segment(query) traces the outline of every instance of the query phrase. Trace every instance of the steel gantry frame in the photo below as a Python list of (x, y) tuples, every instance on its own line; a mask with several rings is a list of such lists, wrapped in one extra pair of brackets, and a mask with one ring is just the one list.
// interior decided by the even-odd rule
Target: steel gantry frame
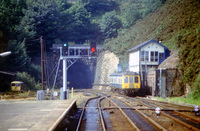
[[(61, 96), (64, 96), (60, 98), (63, 100), (68, 98), (67, 93), (68, 95), (67, 88), (67, 71), (69, 68), (70, 67), (79, 59), (96, 59), (99, 53), (101, 48), (102, 48), (102, 45), (99, 45), (95, 48), (97, 48), (96, 53), (96, 55), (95, 56), (91, 56), (90, 53), (91, 53), (90, 50), (90, 45), (69, 45), (68, 50), (68, 51), (63, 54), (67, 54), (63, 56), (62, 47), (62, 45), (60, 44), (54, 44), (52, 49), (58, 49), (60, 50), (60, 54), (59, 61), (60, 63), (60, 60), (63, 60), (63, 90)], [(68, 66), (67, 61), (71, 62), (70, 63)], [(72, 58), (73, 60), (73, 61), (71, 60)]]

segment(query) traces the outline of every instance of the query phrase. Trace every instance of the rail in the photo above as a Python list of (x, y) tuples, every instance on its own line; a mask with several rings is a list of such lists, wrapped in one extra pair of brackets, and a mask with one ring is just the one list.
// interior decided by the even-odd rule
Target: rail
[[(163, 111), (162, 113), (161, 111), (162, 116), (163, 114), (164, 116), (174, 120), (175, 121), (180, 124), (188, 128), (196, 131), (200, 131), (200, 129), (197, 128), (187, 123), (180, 120), (179, 119), (172, 116), (168, 114)], [(150, 108), (151, 108), (153, 107), (145, 103), (140, 99), (135, 100), (141, 103)], [(158, 106), (158, 105), (154, 103), (154, 105)], [(161, 107), (161, 104), (159, 104), (159, 107)], [(175, 110), (175, 113), (179, 114), (181, 113), (177, 113)], [(148, 102), (150, 102), (149, 100)], [(162, 108), (161, 110), (163, 110)], [(185, 114), (184, 116), (186, 116)], [(188, 118), (187, 116), (186, 118)]]
[[(77, 131), (81, 130), (80, 129), (81, 123), (82, 122), (85, 111), (85, 109), (89, 108), (87, 107), (86, 107), (90, 100), (96, 99), (102, 97), (100, 96), (96, 96), (98, 97), (89, 98), (86, 102), (84, 106), (80, 117), (79, 120), (76, 130)], [(106, 131), (106, 127), (105, 124), (101, 110), (100, 103), (101, 100), (105, 98), (103, 96), (98, 102), (98, 103), (97, 107), (98, 105), (97, 109), (99, 110), (99, 115), (101, 122), (101, 126), (102, 124), (103, 131)]]
[(102, 112), (100, 104), (100, 102), (104, 99), (106, 98), (104, 97), (100, 99), (98, 103), (99, 113), (101, 121), (101, 126), (102, 124), (103, 131), (106, 131), (105, 121), (104, 121)]
[(123, 115), (128, 121), (129, 123), (135, 130), (140, 131), (139, 129), (133, 122), (125, 113), (120, 106), (119, 106), (110, 99), (109, 98), (105, 98), (108, 100), (118, 108)]

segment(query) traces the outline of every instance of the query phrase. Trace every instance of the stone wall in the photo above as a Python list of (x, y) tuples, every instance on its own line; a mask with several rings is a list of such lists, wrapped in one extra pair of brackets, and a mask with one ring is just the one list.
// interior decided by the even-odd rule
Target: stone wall
[(101, 89), (109, 87), (105, 85), (109, 85), (109, 75), (115, 71), (117, 69), (119, 61), (118, 57), (113, 53), (109, 51), (105, 51), (101, 53), (100, 54), (97, 59), (97, 63), (96, 67), (95, 78), (93, 88), (96, 89)]
[[(165, 79), (161, 82), (166, 84), (162, 85), (162, 89), (165, 89), (165, 93), (164, 93), (166, 97), (171, 96), (176, 96), (180, 94), (181, 94), (181, 89), (179, 83), (179, 78), (178, 80), (179, 74), (179, 73), (177, 69), (163, 69), (162, 72), (162, 77), (165, 77)], [(160, 78), (159, 70), (157, 74), (155, 70), (155, 69), (153, 70), (149, 70), (147, 78), (148, 84), (146, 85), (148, 85), (147, 89), (151, 91), (153, 97), (154, 96), (161, 95), (158, 93), (160, 92), (155, 90), (159, 89), (159, 76)], [(160, 69), (156, 69), (158, 70)], [(155, 80), (156, 79), (158, 80)]]

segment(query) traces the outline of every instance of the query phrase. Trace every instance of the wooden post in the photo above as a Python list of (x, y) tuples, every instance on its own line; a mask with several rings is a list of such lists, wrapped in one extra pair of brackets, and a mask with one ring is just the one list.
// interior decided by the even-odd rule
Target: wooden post
[(42, 90), (45, 90), (44, 79), (44, 56), (43, 43), (43, 36), (40, 37), (41, 49), (41, 66), (42, 80)]

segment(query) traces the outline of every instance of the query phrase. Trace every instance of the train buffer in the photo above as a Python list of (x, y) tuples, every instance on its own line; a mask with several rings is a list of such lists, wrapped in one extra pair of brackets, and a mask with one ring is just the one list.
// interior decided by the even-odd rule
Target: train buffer
[(74, 100), (58, 100), (54, 101), (0, 101), (0, 113), (1, 111), (0, 118), (0, 130), (5, 131), (38, 131), (44, 131), (53, 130), (57, 125), (64, 117), (72, 107), (76, 105), (76, 101)]

